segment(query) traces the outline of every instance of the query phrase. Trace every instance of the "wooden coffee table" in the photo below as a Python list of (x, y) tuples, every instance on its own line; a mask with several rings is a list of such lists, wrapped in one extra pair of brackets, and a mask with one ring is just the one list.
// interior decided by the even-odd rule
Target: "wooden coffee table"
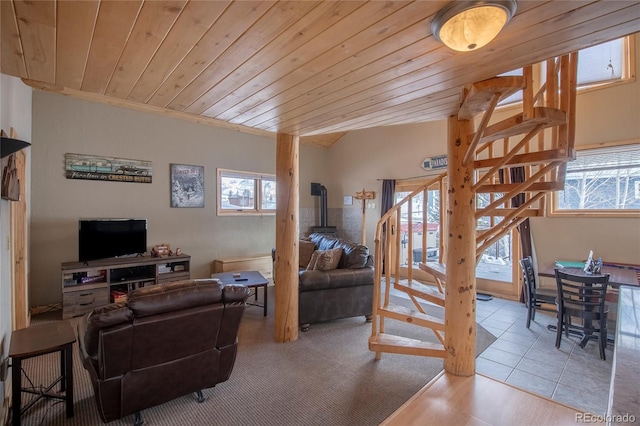
[[(69, 418), (74, 416), (73, 397), (73, 357), (72, 346), (76, 339), (74, 331), (69, 321), (57, 321), (14, 331), (11, 336), (9, 355), (12, 360), (12, 425), (17, 426), (21, 424), (21, 414), (31, 407), (42, 398), (52, 398), (64, 400), (66, 404), (66, 417)], [(21, 382), (22, 370), (22, 361), (26, 359), (55, 352), (60, 351), (60, 377), (42, 391), (35, 391), (30, 388), (22, 388)], [(21, 408), (21, 396), (22, 392), (30, 393), (38, 396)], [(64, 392), (64, 394), (49, 392), (60, 382), (60, 392)]]
[(224, 284), (241, 284), (254, 290), (254, 300), (258, 301), (258, 288), (263, 287), (264, 291), (263, 296), (263, 304), (246, 302), (249, 305), (263, 307), (264, 312), (264, 316), (267, 316), (267, 289), (268, 281), (259, 271), (236, 271), (232, 272), (214, 273), (210, 278), (217, 278)]

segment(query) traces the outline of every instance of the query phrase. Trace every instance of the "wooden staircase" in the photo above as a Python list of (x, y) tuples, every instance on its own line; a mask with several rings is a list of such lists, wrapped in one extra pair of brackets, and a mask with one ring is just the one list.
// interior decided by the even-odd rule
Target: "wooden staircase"
[[(480, 117), (462, 162), (465, 167), (472, 163), (475, 172), (471, 184), (476, 201), (475, 212), (476, 224), (483, 224), (469, 240), (475, 243), (476, 265), (485, 250), (528, 218), (545, 215), (545, 193), (563, 189), (567, 162), (574, 159), (575, 109), (577, 54), (573, 53), (559, 58), (548, 60), (543, 84), (534, 93), (533, 66), (524, 68), (522, 76), (495, 77), (464, 88), (462, 105), (457, 119), (471, 121)], [(426, 303), (444, 311), (447, 276), (447, 269), (443, 260), (447, 258), (447, 238), (454, 238), (448, 233), (447, 218), (457, 213), (454, 205), (446, 212), (448, 201), (448, 179), (446, 173), (430, 180), (399, 202), (382, 217), (377, 225), (375, 237), (375, 269), (372, 331), (369, 341), (369, 348), (379, 360), (383, 352), (446, 358), (448, 352), (445, 338), (447, 327), (444, 320), (427, 315), (424, 308)], [(413, 229), (413, 197), (422, 196), (426, 206), (429, 190), (438, 187), (440, 204), (440, 228), (442, 232), (438, 262), (426, 262), (426, 250), (422, 250), (422, 259), (417, 259), (419, 268), (433, 276), (436, 286), (427, 285), (413, 278), (412, 257), (414, 243), (411, 231), (407, 236), (408, 267), (406, 277), (400, 277), (400, 232), (401, 210), (407, 215), (408, 229)], [(438, 343), (385, 334), (386, 320), (402, 321), (424, 329), (425, 335), (433, 333)], [(522, 92), (522, 111), (508, 118), (492, 123), (492, 118), (498, 102), (517, 92)], [(391, 287), (407, 294), (415, 306), (411, 309), (393, 304), (390, 299)], [(427, 209), (423, 209), (422, 223), (427, 224)], [(421, 247), (427, 247), (425, 231)]]

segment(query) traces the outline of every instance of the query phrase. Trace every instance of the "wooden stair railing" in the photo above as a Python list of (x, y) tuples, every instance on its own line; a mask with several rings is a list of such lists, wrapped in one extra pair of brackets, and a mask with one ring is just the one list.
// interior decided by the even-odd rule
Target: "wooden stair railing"
[[(535, 94), (533, 90), (532, 66), (524, 67), (522, 76), (497, 77), (473, 84), (463, 91), (464, 100), (458, 114), (458, 119), (471, 120), (483, 114), (462, 163), (467, 164), (472, 161), (476, 174), (472, 189), (476, 195), (488, 194), (488, 201), (476, 208), (476, 219), (489, 218), (491, 227), (478, 230), (476, 236), (476, 262), (487, 249), (529, 217), (545, 215), (545, 193), (563, 189), (567, 161), (574, 159), (575, 109), (577, 54), (573, 53), (547, 62), (546, 80)], [(446, 231), (447, 178), (445, 173), (430, 180), (395, 205), (378, 221), (375, 237), (375, 264), (372, 332), (369, 341), (369, 349), (375, 353), (376, 360), (385, 352), (445, 358), (448, 354), (444, 346), (446, 329), (444, 321), (425, 313), (424, 304), (429, 303), (444, 312), (447, 272), (442, 260), (446, 258), (445, 238), (440, 239), (439, 262), (427, 262), (427, 251), (422, 249), (422, 258), (418, 260), (418, 268), (433, 276), (436, 286), (430, 286), (413, 279), (413, 234), (409, 231), (407, 239), (408, 265), (406, 277), (400, 277), (401, 216), (404, 208), (407, 214), (408, 230), (412, 229), (413, 211), (413, 199), (422, 194), (424, 206), (428, 201), (428, 189), (437, 183), (440, 194), (440, 232)], [(435, 343), (386, 334), (385, 319), (408, 323), (432, 332), (437, 339)], [(523, 91), (522, 112), (490, 125), (497, 102), (518, 91)], [(415, 307), (411, 309), (393, 304), (390, 299), (391, 287), (407, 294)], [(509, 175), (512, 167), (523, 167), (525, 178), (522, 182), (510, 182)], [(517, 207), (512, 204), (512, 199), (517, 196), (523, 198)], [(427, 247), (426, 232), (422, 233), (422, 247)], [(423, 208), (422, 224), (427, 224), (426, 209)]]

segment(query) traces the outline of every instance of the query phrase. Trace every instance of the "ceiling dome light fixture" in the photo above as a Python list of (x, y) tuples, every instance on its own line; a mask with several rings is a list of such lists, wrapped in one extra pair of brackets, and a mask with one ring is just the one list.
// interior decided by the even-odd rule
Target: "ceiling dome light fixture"
[(464, 52), (475, 50), (484, 46), (494, 39), (515, 13), (517, 5), (515, 0), (494, 1), (454, 1), (438, 12), (431, 24), (431, 31), (435, 37), (453, 50)]

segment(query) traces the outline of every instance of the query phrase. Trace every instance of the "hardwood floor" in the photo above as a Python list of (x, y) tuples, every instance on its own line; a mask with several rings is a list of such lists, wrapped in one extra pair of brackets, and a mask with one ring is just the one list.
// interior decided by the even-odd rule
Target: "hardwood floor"
[(505, 383), (480, 374), (467, 377), (455, 376), (442, 372), (413, 397), (381, 424), (386, 426), (431, 425), (451, 424), (468, 425), (574, 425), (582, 420), (594, 424), (605, 424), (592, 421), (593, 416), (547, 398), (528, 392)]

